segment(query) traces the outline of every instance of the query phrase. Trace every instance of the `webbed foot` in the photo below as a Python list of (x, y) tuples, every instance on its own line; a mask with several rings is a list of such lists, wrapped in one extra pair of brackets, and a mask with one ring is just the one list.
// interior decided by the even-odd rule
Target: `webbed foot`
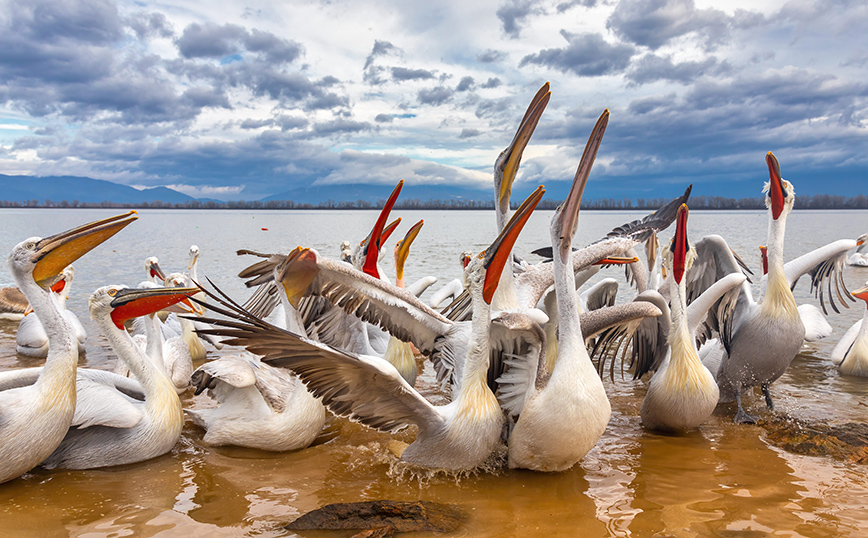
[(740, 407), (739, 408), (733, 420), (734, 423), (739, 424), (756, 424), (760, 418), (758, 416), (749, 414)]

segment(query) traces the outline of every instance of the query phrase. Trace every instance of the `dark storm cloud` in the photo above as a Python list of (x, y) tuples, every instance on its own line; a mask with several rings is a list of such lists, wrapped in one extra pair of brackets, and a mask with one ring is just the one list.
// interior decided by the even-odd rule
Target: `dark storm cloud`
[(507, 56), (504, 52), (489, 49), (477, 55), (477, 60), (482, 63), (493, 63), (498, 62), (504, 60)]
[(662, 57), (651, 54), (647, 54), (633, 64), (626, 76), (632, 84), (639, 85), (664, 80), (687, 85), (692, 83), (697, 78), (704, 75), (715, 76), (729, 75), (733, 70), (727, 62), (718, 62), (717, 58), (710, 57), (701, 62), (688, 61), (674, 64), (671, 57)]
[(632, 46), (624, 44), (608, 44), (600, 34), (572, 34), (562, 30), (561, 33), (568, 43), (567, 47), (558, 49), (544, 49), (537, 53), (525, 56), (519, 63), (519, 68), (529, 64), (543, 65), (564, 72), (571, 72), (580, 76), (598, 76), (617, 73), (623, 71), (629, 64), (630, 59), (636, 51)]
[(736, 27), (744, 28), (761, 21), (761, 17), (740, 10), (733, 19), (720, 10), (708, 9), (697, 9), (693, 0), (620, 0), (607, 22), (607, 27), (622, 39), (638, 45), (656, 49), (677, 37), (696, 32), (708, 51), (729, 40), (731, 28)]
[(531, 15), (539, 11), (533, 7), (533, 2), (530, 0), (508, 0), (497, 10), (496, 15), (501, 22), (504, 33), (511, 38), (518, 38), (520, 35), (521, 26), (526, 18)]
[(413, 69), (401, 67), (393, 67), (390, 69), (391, 75), (393, 80), (400, 82), (414, 80), (420, 80), (433, 79), (435, 76), (434, 72), (423, 69)]
[(453, 96), (453, 90), (440, 86), (429, 89), (423, 89), (418, 91), (418, 100), (420, 104), (437, 105), (447, 102)]

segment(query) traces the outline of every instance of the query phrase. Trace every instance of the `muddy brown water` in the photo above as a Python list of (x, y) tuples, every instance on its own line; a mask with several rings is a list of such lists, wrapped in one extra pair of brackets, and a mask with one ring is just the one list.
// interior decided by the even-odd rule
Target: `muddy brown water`
[[(178, 445), (167, 455), (137, 464), (87, 471), (35, 470), (0, 486), (0, 536), (154, 537), (295, 536), (282, 525), (303, 513), (329, 503), (379, 499), (426, 500), (459, 504), (471, 516), (456, 536), (626, 536), (820, 537), (868, 535), (868, 468), (821, 457), (793, 455), (766, 443), (761, 427), (732, 425), (733, 407), (722, 405), (700, 429), (679, 437), (645, 433), (638, 419), (645, 386), (617, 374), (604, 382), (614, 410), (608, 428), (596, 447), (572, 470), (554, 475), (509, 470), (495, 456), (486, 469), (460, 476), (409, 469), (398, 463), (386, 448), (391, 438), (412, 442), (412, 430), (388, 436), (342, 419), (331, 418), (314, 446), (292, 453), (272, 453), (244, 448), (204, 446), (201, 430), (188, 421)], [(143, 259), (156, 254), (166, 271), (185, 270), (189, 244), (200, 246), (200, 275), (208, 275), (235, 297), (247, 297), (236, 274), (247, 262), (233, 253), (238, 248), (282, 252), (301, 244), (334, 256), (342, 239), (359, 240), (377, 217), (369, 211), (250, 212), (145, 210), (139, 221), (78, 262), (69, 305), (90, 332), (81, 366), (110, 369), (116, 360), (86, 313), (87, 296), (96, 288), (109, 283), (135, 285), (144, 278)], [(867, 420), (868, 414), (868, 379), (840, 376), (828, 356), (843, 332), (864, 313), (862, 302), (828, 318), (836, 332), (825, 340), (805, 346), (785, 375), (772, 386), (778, 414), (832, 423)], [(445, 281), (459, 276), (457, 254), (466, 248), (482, 249), (493, 235), (494, 220), (488, 212), (403, 212), (401, 234), (420, 217), (427, 220), (408, 260), (407, 281), (432, 273)], [(835, 239), (855, 237), (868, 230), (868, 212), (795, 211), (788, 220), (786, 255), (788, 259)], [(764, 212), (694, 212), (689, 216), (692, 241), (712, 232), (722, 234), (756, 272), (760, 270), (757, 246), (764, 244), (767, 224)], [(99, 210), (1, 210), (3, 253), (28, 236), (50, 234), (112, 213)], [(584, 212), (575, 243), (585, 245), (618, 224), (642, 215), (638, 212)], [(39, 365), (38, 361), (15, 355), (15, 324), (0, 323), (0, 370)], [(547, 243), (550, 212), (541, 212), (532, 219), (515, 249), (521, 255)], [(435, 399), (442, 399), (428, 364), (416, 387)], [(846, 268), (846, 280), (851, 290), (868, 280), (868, 269)], [(182, 395), (185, 407), (213, 406), (208, 396)], [(768, 416), (759, 393), (748, 399), (749, 410)], [(804, 280), (796, 288), (797, 301), (815, 303)], [(348, 531), (304, 532), (311, 537), (350, 536)], [(3, 263), (0, 284), (9, 285), (12, 279)], [(209, 349), (210, 357), (232, 352)], [(623, 284), (620, 300), (629, 300)], [(604, 275), (622, 279), (616, 270)]]

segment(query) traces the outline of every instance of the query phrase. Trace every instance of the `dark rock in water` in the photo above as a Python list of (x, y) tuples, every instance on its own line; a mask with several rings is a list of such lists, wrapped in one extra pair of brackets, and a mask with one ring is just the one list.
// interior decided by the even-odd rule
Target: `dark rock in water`
[(832, 426), (821, 422), (809, 422), (789, 417), (776, 417), (768, 421), (762, 421), (758, 424), (767, 430), (767, 439), (773, 444), (785, 450), (799, 454), (818, 456), (830, 456), (837, 459), (854, 463), (868, 464), (868, 424), (860, 423), (849, 423)]
[(428, 531), (439, 532), (450, 532), (455, 530), (467, 516), (455, 506), (425, 501), (401, 501), (379, 500), (364, 502), (331, 504), (305, 514), (286, 526), (287, 530), (367, 529), (368, 534), (362, 533), (355, 536), (374, 537), (389, 536), (394, 532)]

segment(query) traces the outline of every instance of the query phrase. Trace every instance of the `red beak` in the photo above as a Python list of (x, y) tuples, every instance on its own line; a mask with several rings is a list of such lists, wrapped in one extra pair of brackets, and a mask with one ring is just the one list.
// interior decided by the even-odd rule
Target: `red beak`
[(687, 230), (688, 208), (686, 204), (683, 204), (678, 208), (676, 232), (671, 249), (673, 253), (673, 273), (676, 283), (680, 284), (682, 280), (685, 270), (686, 255), (689, 248), (687, 240)]
[(781, 214), (784, 206), (784, 200), (786, 195), (784, 191), (782, 181), (779, 163), (775, 156), (770, 152), (768, 152), (766, 158), (767, 165), (769, 170), (770, 178), (770, 184), (769, 189), (771, 200), (771, 206), (773, 219), (777, 220)]
[(767, 247), (763, 246), (760, 246), (762, 261), (763, 273), (764, 275), (768, 273), (768, 260)]
[(367, 274), (379, 279), (379, 275), (376, 266), (381, 247), (384, 242), (382, 235), (386, 222), (391, 211), (403, 186), (403, 180), (401, 180), (394, 189), (384, 206), (372, 231), (367, 247), (366, 258), (363, 267), (363, 271)]

